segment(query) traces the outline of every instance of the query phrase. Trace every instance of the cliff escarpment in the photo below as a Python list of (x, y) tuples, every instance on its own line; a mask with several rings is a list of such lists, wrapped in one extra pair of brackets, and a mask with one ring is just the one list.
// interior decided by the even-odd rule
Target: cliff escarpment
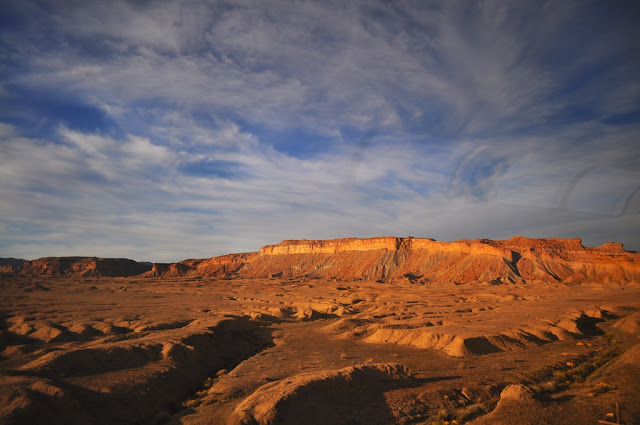
[(155, 264), (152, 270), (146, 273), (147, 277), (178, 276), (224, 278), (260, 278), (269, 277), (350, 280), (378, 280), (426, 284), (485, 282), (495, 284), (512, 282), (615, 283), (640, 283), (640, 254), (625, 251), (620, 243), (608, 243), (595, 248), (583, 247), (580, 239), (535, 239), (516, 237), (502, 241), (484, 239), (441, 242), (431, 239), (413, 238), (379, 237), (366, 239), (351, 238), (328, 240), (287, 240), (275, 245), (268, 245), (254, 253), (234, 254), (198, 260), (187, 260), (172, 264)]
[(31, 261), (4, 258), (0, 265), (1, 274), (97, 277), (141, 276), (148, 277), (203, 277), (219, 279), (271, 277), (342, 280), (376, 280), (422, 284), (434, 284), (484, 282), (495, 284), (504, 283), (551, 282), (574, 283), (640, 283), (640, 254), (626, 251), (621, 244), (610, 242), (598, 247), (583, 247), (580, 239), (535, 239), (516, 237), (506, 240), (460, 240), (453, 242), (444, 242), (423, 238), (376, 237), (365, 239), (349, 238), (329, 240), (286, 240), (278, 244), (264, 246), (257, 252), (225, 255), (206, 259), (191, 259), (173, 263), (142, 263), (126, 259), (86, 257), (46, 257)]
[(24, 260), (15, 260), (11, 262), (7, 262), (0, 270), (4, 274), (12, 274), (34, 276), (67, 276), (90, 277), (120, 277), (140, 275), (150, 270), (154, 266), (150, 263), (137, 262), (133, 260), (120, 258), (74, 257), (44, 257), (32, 261)]

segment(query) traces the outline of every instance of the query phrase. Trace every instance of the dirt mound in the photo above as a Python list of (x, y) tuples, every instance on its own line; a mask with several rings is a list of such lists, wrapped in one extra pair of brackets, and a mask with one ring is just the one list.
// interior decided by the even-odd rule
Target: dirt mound
[[(531, 411), (537, 411), (540, 407), (540, 402), (535, 398), (535, 394), (529, 387), (519, 384), (512, 384), (503, 389), (496, 407), (491, 413), (476, 420), (474, 423), (492, 425), (506, 425), (515, 423), (524, 424), (535, 424), (550, 423), (547, 418), (541, 420), (531, 417)], [(554, 421), (553, 423), (563, 423)]]
[(640, 311), (632, 314), (617, 321), (614, 325), (614, 327), (625, 333), (637, 336), (640, 338)]
[[(63, 424), (152, 423), (151, 419), (160, 412), (175, 409), (176, 401), (183, 399), (200, 383), (202, 378), (253, 353), (264, 343), (261, 337), (252, 335), (253, 325), (245, 318), (218, 317), (192, 322), (180, 328), (174, 322), (169, 329), (161, 325), (153, 331), (145, 330), (136, 338), (120, 340), (111, 338), (77, 342), (75, 348), (70, 344), (42, 351), (35, 356), (22, 357), (32, 360), (6, 374), (0, 368), (0, 423)], [(17, 330), (24, 325), (25, 320), (14, 320), (13, 330)], [(15, 351), (18, 357), (24, 353)], [(11, 354), (6, 349), (3, 354)], [(74, 380), (70, 386), (68, 380)]]
[[(385, 323), (377, 323), (372, 317), (355, 319), (348, 318), (334, 324), (331, 329), (344, 332), (345, 337), (363, 337), (365, 342), (376, 343), (391, 343), (412, 346), (418, 348), (432, 348), (440, 350), (453, 357), (460, 357), (484, 355), (506, 351), (513, 351), (536, 346), (559, 340), (573, 340), (600, 333), (595, 324), (603, 320), (603, 310), (591, 309), (587, 311), (576, 311), (568, 313), (555, 320), (545, 320), (519, 327), (503, 328), (502, 332), (481, 333), (464, 332), (464, 328), (454, 325), (435, 325), (429, 321), (420, 320), (413, 322), (401, 319), (390, 319)], [(462, 309), (457, 312), (471, 313), (473, 309)]]
[(27, 337), (32, 340), (38, 340), (44, 342), (63, 342), (75, 340), (75, 336), (68, 331), (65, 327), (55, 324), (47, 320), (32, 321), (26, 322), (23, 317), (15, 317), (8, 323), (11, 325), (7, 330), (15, 335)]
[(119, 370), (141, 367), (150, 362), (159, 360), (162, 348), (160, 344), (151, 345), (141, 344), (132, 345), (127, 343), (119, 346), (89, 349), (83, 349), (51, 352), (44, 355), (22, 367), (24, 370), (62, 374), (69, 376), (83, 376)]
[(360, 423), (383, 424), (389, 423), (389, 412), (386, 412), (382, 391), (391, 388), (401, 382), (411, 380), (410, 375), (404, 366), (397, 364), (372, 364), (344, 368), (340, 370), (297, 375), (280, 381), (265, 384), (237, 406), (229, 422), (231, 424), (293, 424), (306, 423), (311, 424), (344, 423)]
[[(512, 384), (504, 388), (501, 393), (496, 408), (489, 414), (474, 421), (474, 423), (492, 425), (506, 425), (515, 423), (524, 424), (532, 424), (551, 423), (546, 419), (539, 420), (531, 417), (531, 411), (537, 411), (540, 406), (540, 402), (536, 399), (535, 394), (531, 389), (524, 385), (518, 384)], [(562, 422), (552, 422), (556, 424)]]
[(508, 386), (501, 392), (500, 396), (500, 400), (498, 404), (512, 401), (521, 402), (529, 402), (534, 400), (534, 392), (529, 388), (523, 385), (519, 384), (513, 384)]
[(483, 355), (501, 351), (497, 346), (491, 343), (487, 337), (481, 336), (479, 337), (465, 338), (458, 336), (449, 344), (445, 348), (445, 352), (450, 355), (456, 357), (463, 357), (470, 354)]
[(51, 289), (43, 285), (38, 283), (34, 283), (34, 284), (27, 286), (24, 290), (25, 292), (40, 291), (51, 291)]
[(57, 424), (78, 424), (86, 423), (87, 419), (77, 413), (77, 401), (69, 397), (64, 390), (49, 380), (35, 377), (25, 377), (3, 376), (0, 382), (0, 416), (2, 424), (28, 424), (50, 423)]

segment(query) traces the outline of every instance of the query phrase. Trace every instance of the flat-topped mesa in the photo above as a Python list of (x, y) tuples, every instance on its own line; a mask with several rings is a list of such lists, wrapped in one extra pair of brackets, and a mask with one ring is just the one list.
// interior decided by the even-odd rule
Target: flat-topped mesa
[(507, 240), (460, 240), (453, 242), (441, 242), (426, 238), (375, 237), (366, 239), (350, 238), (327, 240), (286, 240), (278, 244), (265, 246), (257, 252), (224, 255), (205, 259), (189, 259), (176, 263), (151, 265), (123, 259), (103, 259), (83, 257), (54, 257), (25, 262), (20, 266), (8, 264), (0, 272), (34, 275), (127, 276), (143, 273), (144, 277), (170, 277), (251, 278), (279, 277), (286, 278), (356, 280), (377, 280), (423, 284), (455, 284), (476, 282), (497, 283), (557, 282), (578, 284), (594, 282), (618, 284), (640, 283), (640, 254), (626, 251), (621, 244), (610, 242), (597, 247), (583, 247), (580, 239), (533, 239), (517, 236)]
[(621, 244), (609, 243), (593, 248), (584, 248), (580, 239), (533, 239), (517, 236), (507, 240), (460, 240), (453, 242), (440, 242), (432, 239), (408, 237), (404, 238), (382, 237), (365, 239), (349, 238), (329, 240), (286, 240), (278, 244), (264, 246), (255, 258), (237, 270), (237, 275), (249, 277), (279, 276), (286, 277), (302, 276), (316, 278), (408, 280), (414, 283), (465, 283), (477, 281), (497, 283), (504, 282), (555, 282), (580, 283), (593, 281), (626, 283), (631, 281), (640, 282), (640, 255), (624, 251)]
[(264, 255), (314, 254), (335, 254), (341, 252), (382, 250), (391, 251), (415, 249), (435, 250), (445, 252), (453, 252), (495, 255), (511, 255), (505, 249), (482, 242), (489, 240), (472, 241), (440, 242), (430, 238), (398, 237), (376, 237), (367, 239), (351, 238), (345, 238), (329, 240), (287, 240), (275, 245), (266, 245), (260, 249), (259, 254)]
[(403, 238), (389, 237), (376, 237), (367, 239), (347, 238), (328, 240), (287, 240), (275, 245), (266, 245), (259, 250), (260, 255), (278, 255), (301, 254), (333, 254), (347, 251), (396, 250), (403, 241)]
[(430, 239), (421, 239), (413, 238), (410, 248), (415, 250), (419, 249), (431, 251), (436, 251), (446, 253), (455, 253), (479, 255), (487, 255), (500, 257), (509, 261), (513, 261), (511, 250), (498, 244), (493, 241), (485, 239), (473, 240), (460, 240), (452, 242), (441, 242)]

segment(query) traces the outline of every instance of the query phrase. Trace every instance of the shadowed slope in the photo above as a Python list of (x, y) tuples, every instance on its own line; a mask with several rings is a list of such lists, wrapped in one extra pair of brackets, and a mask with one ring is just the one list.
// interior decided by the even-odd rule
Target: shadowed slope
[(7, 261), (0, 263), (0, 273), (11, 274), (18, 274), (32, 276), (38, 275), (61, 276), (104, 277), (121, 277), (138, 275), (149, 271), (152, 267), (152, 263), (138, 262), (129, 259), (117, 258), (75, 257), (44, 257), (32, 261), (8, 259), (2, 260), (15, 260), (11, 262)]

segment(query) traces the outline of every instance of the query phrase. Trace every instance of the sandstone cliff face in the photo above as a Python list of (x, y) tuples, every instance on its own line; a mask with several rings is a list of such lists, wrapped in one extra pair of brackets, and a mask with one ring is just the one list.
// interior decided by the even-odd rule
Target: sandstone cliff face
[(399, 248), (398, 243), (402, 243), (402, 238), (388, 237), (379, 237), (366, 239), (348, 238), (329, 240), (286, 240), (276, 245), (268, 245), (260, 249), (260, 255), (273, 255), (306, 254), (333, 254), (341, 252), (352, 251), (391, 250), (395, 250)]
[(23, 275), (75, 276), (86, 277), (116, 277), (133, 276), (141, 274), (151, 269), (153, 264), (147, 263), (142, 263), (127, 259), (86, 257), (45, 257), (31, 261), (24, 261), (20, 266), (13, 269), (11, 273)]
[(124, 276), (165, 277), (260, 278), (269, 277), (350, 280), (379, 280), (423, 284), (461, 284), (473, 282), (503, 283), (558, 282), (579, 284), (592, 282), (610, 284), (640, 283), (640, 254), (625, 251), (621, 244), (611, 242), (598, 247), (583, 247), (580, 239), (532, 239), (520, 237), (499, 241), (485, 239), (444, 242), (420, 238), (377, 237), (368, 239), (349, 238), (330, 240), (287, 240), (275, 245), (267, 245), (258, 252), (226, 255), (205, 259), (191, 259), (169, 264), (159, 263), (152, 265), (125, 259), (109, 259), (82, 257), (48, 257), (32, 261), (6, 262), (0, 272), (28, 275), (99, 276)]
[(13, 258), (0, 258), (0, 274), (11, 274), (16, 272), (24, 264), (25, 260)]
[(371, 280), (402, 281), (419, 284), (487, 282), (495, 284), (508, 282), (621, 283), (640, 282), (640, 254), (625, 251), (621, 244), (609, 243), (593, 248), (583, 248), (580, 239), (534, 239), (516, 237), (503, 241), (495, 241), (486, 239), (439, 242), (432, 239), (412, 238), (379, 237), (367, 239), (350, 238), (330, 240), (287, 240), (275, 245), (264, 246), (258, 253), (234, 254), (202, 260), (188, 260), (178, 263), (189, 267), (176, 267), (167, 272), (157, 271), (154, 276), (207, 276), (219, 278), (242, 277), (297, 277), (348, 280)]
[(258, 253), (245, 253), (241, 254), (231, 254), (205, 259), (190, 259), (175, 263), (154, 263), (150, 271), (144, 273), (144, 277), (169, 277), (192, 276), (207, 276), (228, 277), (232, 276), (249, 261), (256, 257)]

